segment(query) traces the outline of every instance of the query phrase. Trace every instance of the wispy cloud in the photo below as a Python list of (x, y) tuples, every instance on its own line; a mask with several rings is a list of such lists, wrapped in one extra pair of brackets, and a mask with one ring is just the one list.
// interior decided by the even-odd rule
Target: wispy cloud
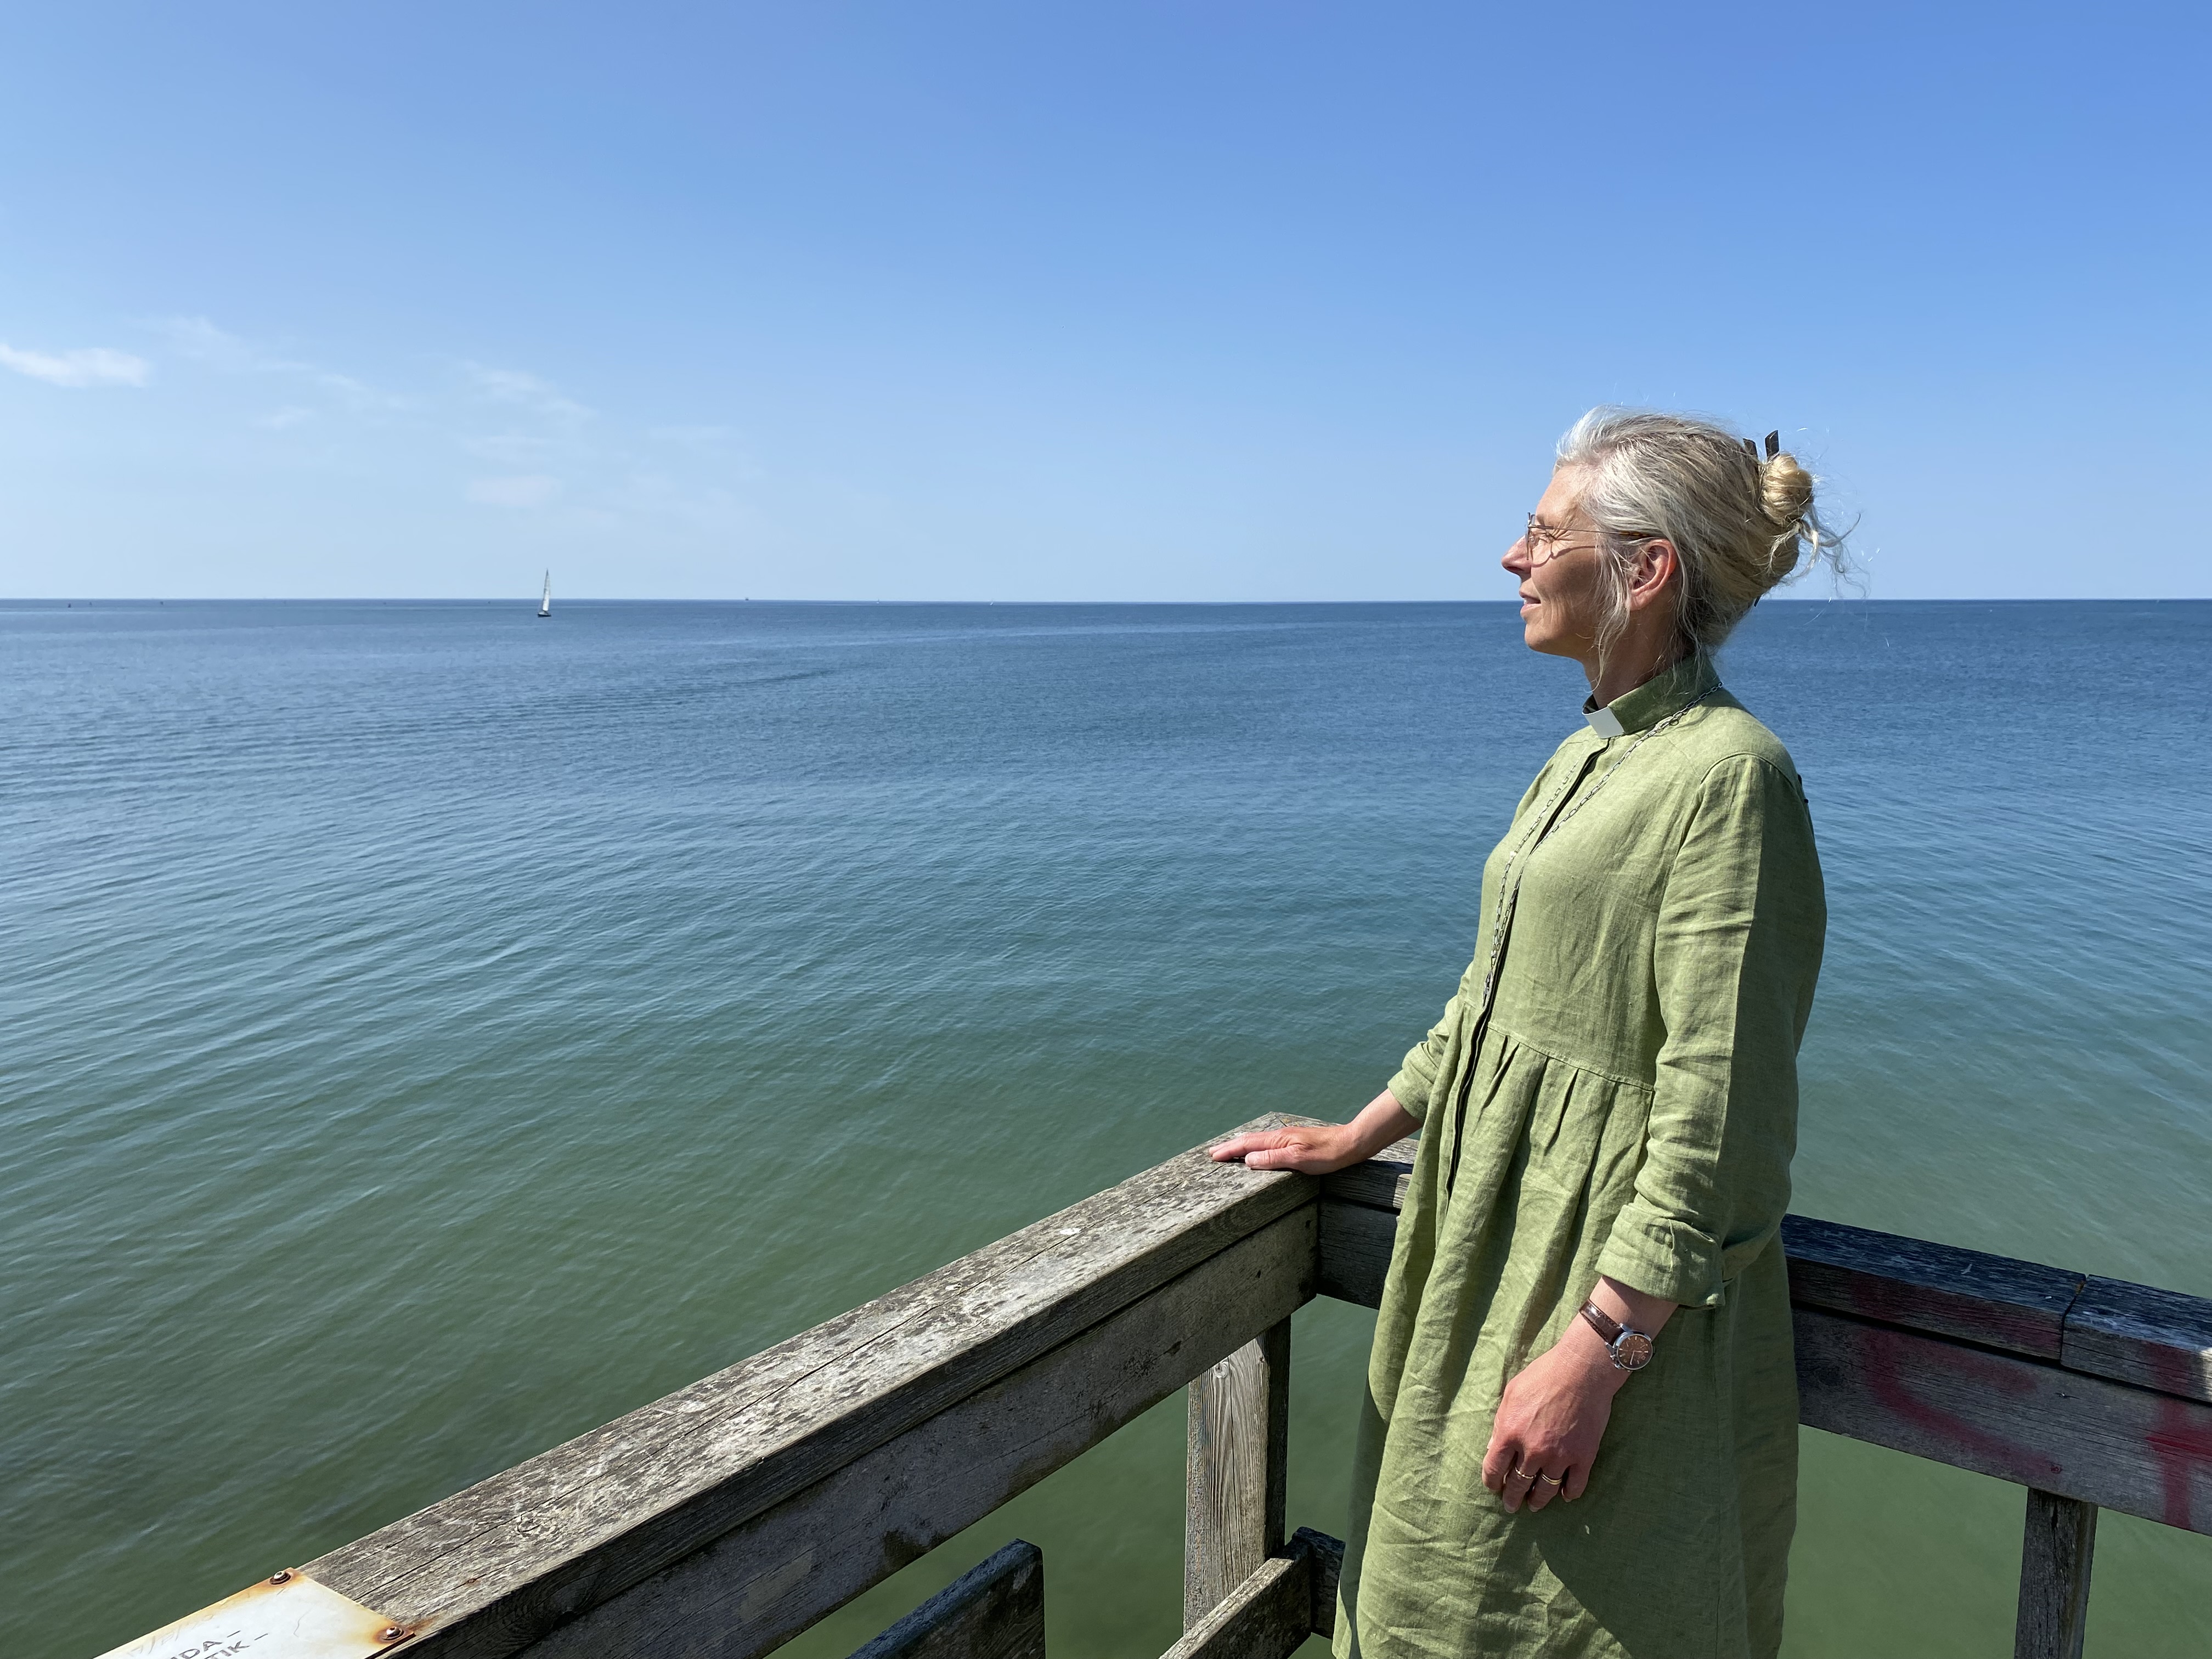
[(329, 395), (340, 406), (359, 415), (408, 408), (410, 400), (380, 390), (347, 374), (337, 373), (314, 362), (285, 356), (222, 328), (204, 316), (174, 316), (149, 320), (148, 325), (164, 337), (178, 355), (227, 374), (293, 376)]
[(313, 373), (313, 365), (274, 355), (221, 328), (204, 317), (177, 316), (154, 319), (148, 325), (165, 337), (178, 354), (229, 374)]
[(462, 367), (476, 395), (485, 400), (518, 407), (538, 417), (572, 426), (591, 417), (592, 410), (565, 395), (550, 382), (525, 372), (496, 368), (476, 362), (465, 362)]
[(547, 506), (558, 497), (562, 489), (558, 480), (543, 474), (474, 478), (469, 483), (465, 492), (468, 500), (477, 504), (517, 508), (531, 508)]
[(17, 373), (62, 387), (73, 388), (118, 386), (143, 386), (149, 380), (153, 367), (146, 360), (128, 353), (107, 348), (86, 348), (52, 352), (19, 349), (0, 342), (0, 364)]
[(347, 374), (288, 340), (240, 335), (199, 314), (133, 319), (155, 343), (146, 358), (103, 348), (49, 353), (0, 345), (0, 366), (66, 386), (146, 385), (157, 363), (185, 390), (193, 387), (263, 437), (272, 453), (367, 456), (441, 447), (453, 466), (446, 488), (448, 510), (537, 515), (577, 535), (614, 534), (644, 523), (726, 539), (758, 527), (747, 487), (761, 477), (743, 428), (709, 423), (626, 428), (538, 374), (448, 357), (431, 365), (436, 380), (395, 393)]

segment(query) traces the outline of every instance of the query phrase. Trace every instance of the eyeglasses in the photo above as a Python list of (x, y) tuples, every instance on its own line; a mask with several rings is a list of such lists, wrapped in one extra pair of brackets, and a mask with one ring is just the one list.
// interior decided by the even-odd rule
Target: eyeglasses
[(1589, 527), (1544, 526), (1533, 512), (1527, 517), (1522, 540), (1530, 553), (1531, 568), (1540, 568), (1571, 549), (1566, 544), (1570, 538), (1580, 536), (1600, 538), (1610, 533), (1621, 541), (1637, 542), (1661, 539), (1656, 533), (1609, 532)]

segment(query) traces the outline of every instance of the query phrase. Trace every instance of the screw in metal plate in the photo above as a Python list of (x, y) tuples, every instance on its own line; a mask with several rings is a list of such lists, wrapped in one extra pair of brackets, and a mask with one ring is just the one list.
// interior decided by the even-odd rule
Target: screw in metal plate
[(280, 1570), (271, 1576), (267, 1582), (272, 1585), (282, 1585), (290, 1581), (295, 1575), (293, 1570)]
[(379, 1642), (389, 1644), (402, 1639), (410, 1633), (407, 1627), (398, 1625), (392, 1625), (379, 1632), (376, 1638)]

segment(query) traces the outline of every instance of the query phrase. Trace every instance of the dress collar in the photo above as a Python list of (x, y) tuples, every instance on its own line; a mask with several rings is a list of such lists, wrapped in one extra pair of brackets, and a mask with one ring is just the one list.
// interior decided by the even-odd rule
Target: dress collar
[(1603, 739), (1642, 732), (1718, 688), (1720, 683), (1711, 657), (1701, 651), (1678, 662), (1600, 708), (1593, 696), (1586, 700), (1582, 710), (1591, 729)]

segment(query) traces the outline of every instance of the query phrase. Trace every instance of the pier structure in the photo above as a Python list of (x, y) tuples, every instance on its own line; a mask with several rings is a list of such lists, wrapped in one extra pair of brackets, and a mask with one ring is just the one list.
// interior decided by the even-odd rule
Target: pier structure
[[(1341, 1546), (1285, 1514), (1291, 1315), (1316, 1295), (1377, 1305), (1414, 1152), (1411, 1140), (1327, 1178), (1254, 1170), (1188, 1152), (889, 1293), (119, 1650), (135, 1659), (196, 1654), (233, 1626), (279, 1632), (246, 1650), (257, 1659), (329, 1659), (394, 1651), (442, 1659), (757, 1659), (979, 1520), (1180, 1389), (1189, 1394), (1182, 1635), (1166, 1659), (1278, 1659), (1333, 1626)], [(2212, 1534), (2212, 1300), (1796, 1216), (1784, 1222), (1804, 1424), (2015, 1483), (2025, 1490), (2016, 1659), (2074, 1659), (2081, 1653), (2098, 1514), (2104, 1508)], [(854, 1659), (1043, 1659), (1044, 1561), (1018, 1540), (865, 1647)], [(1247, 1128), (1310, 1121), (1271, 1114)]]

